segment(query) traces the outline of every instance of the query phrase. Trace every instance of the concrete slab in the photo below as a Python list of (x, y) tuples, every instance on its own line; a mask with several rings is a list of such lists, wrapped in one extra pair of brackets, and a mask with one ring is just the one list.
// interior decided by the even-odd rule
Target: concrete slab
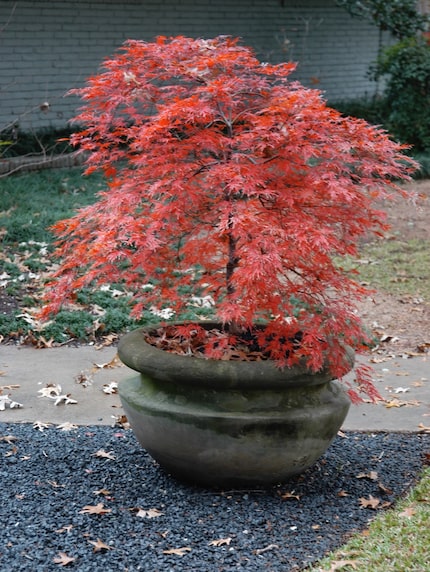
[[(116, 348), (105, 348), (98, 350), (91, 346), (51, 348), (38, 350), (31, 347), (0, 346), (0, 385), (4, 388), (2, 394), (9, 394), (11, 399), (22, 404), (22, 408), (10, 408), (6, 404), (6, 409), (0, 412), (0, 421), (11, 422), (34, 422), (38, 421), (59, 424), (67, 422), (83, 425), (113, 425), (116, 418), (123, 413), (118, 395), (103, 392), (103, 386), (118, 382), (132, 373), (130, 369), (123, 366), (120, 362), (112, 363), (116, 355)], [(77, 404), (65, 404), (63, 399), (60, 404), (55, 405), (55, 399), (41, 396), (40, 390), (54, 384), (61, 387), (61, 394), (69, 395), (71, 399), (76, 400)]]
[[(60, 424), (67, 422), (79, 425), (112, 425), (123, 413), (118, 395), (104, 393), (104, 386), (122, 381), (135, 373), (115, 360), (116, 347), (97, 349), (93, 346), (50, 348), (38, 350), (34, 348), (0, 345), (0, 385), (3, 395), (9, 395), (10, 399), (22, 404), (22, 408), (6, 408), (0, 412), (0, 422), (36, 422)], [(342, 430), (385, 431), (425, 431), (430, 425), (430, 356), (408, 358), (379, 358), (381, 363), (372, 363), (375, 384), (386, 401), (376, 404), (352, 405)], [(61, 394), (76, 400), (77, 404), (65, 404), (63, 399), (57, 406), (54, 399), (43, 397), (40, 391), (50, 385), (61, 386)], [(368, 356), (360, 359), (367, 363), (374, 358)]]

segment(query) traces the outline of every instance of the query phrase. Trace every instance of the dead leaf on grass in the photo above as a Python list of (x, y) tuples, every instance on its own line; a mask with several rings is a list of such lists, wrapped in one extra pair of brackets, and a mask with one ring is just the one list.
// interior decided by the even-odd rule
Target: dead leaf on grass
[(408, 519), (412, 518), (415, 515), (416, 511), (414, 507), (408, 507), (403, 510), (403, 511), (399, 513), (399, 517), (410, 518)]
[(348, 566), (352, 567), (354, 570), (357, 569), (357, 562), (359, 561), (353, 560), (341, 560), (337, 561), (333, 561), (330, 568), (327, 572), (336, 572)]

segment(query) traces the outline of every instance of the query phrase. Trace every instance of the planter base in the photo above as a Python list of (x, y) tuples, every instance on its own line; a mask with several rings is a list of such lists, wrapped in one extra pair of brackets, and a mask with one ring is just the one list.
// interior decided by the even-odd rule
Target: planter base
[(203, 388), (176, 386), (172, 383), (159, 383), (141, 374), (120, 383), (120, 396), (126, 415), (139, 442), (161, 466), (175, 477), (198, 484), (222, 486), (245, 486), (268, 485), (281, 482), (311, 466), (326, 450), (336, 435), (347, 414), (350, 403), (342, 386), (336, 380), (309, 387), (295, 387), (284, 389), (263, 389), (241, 390), (232, 389), (214, 390)]

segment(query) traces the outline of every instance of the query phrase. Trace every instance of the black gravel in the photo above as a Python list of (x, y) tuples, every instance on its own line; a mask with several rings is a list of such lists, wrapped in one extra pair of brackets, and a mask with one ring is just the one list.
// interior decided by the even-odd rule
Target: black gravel
[[(61, 562), (54, 562), (63, 553), (74, 560), (63, 568), (85, 572), (134, 571), (164, 572), (175, 571), (215, 572), (236, 570), (285, 572), (301, 570), (345, 542), (350, 535), (366, 528), (370, 520), (414, 484), (430, 451), (430, 435), (347, 433), (345, 437), (338, 437), (323, 458), (303, 475), (271, 489), (235, 490), (209, 490), (180, 483), (164, 473), (137, 443), (131, 431), (107, 427), (84, 427), (66, 432), (54, 427), (40, 431), (27, 424), (0, 424), (0, 571), (17, 571), (46, 572), (62, 569)], [(381, 500), (376, 510), (361, 507), (360, 498), (370, 499), (369, 495)], [(100, 503), (110, 512), (95, 514), (82, 513), (85, 506), (95, 506)], [(151, 508), (163, 514), (149, 518)], [(165, 552), (183, 548), (178, 554)], [(114, 459), (104, 457), (101, 449)], [(98, 547), (91, 543), (101, 541)]]

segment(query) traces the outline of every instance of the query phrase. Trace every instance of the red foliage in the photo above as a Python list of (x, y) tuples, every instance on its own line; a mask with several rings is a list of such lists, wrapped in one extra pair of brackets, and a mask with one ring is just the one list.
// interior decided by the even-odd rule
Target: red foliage
[[(407, 179), (414, 166), (384, 132), (360, 120), (345, 118), (326, 105), (318, 91), (306, 88), (288, 78), (294, 64), (271, 65), (260, 63), (249, 49), (239, 45), (236, 39), (221, 37), (210, 40), (159, 37), (155, 42), (128, 41), (114, 58), (104, 62), (104, 72), (89, 79), (87, 86), (74, 91), (85, 103), (76, 121), (86, 126), (72, 141), (89, 154), (88, 172), (102, 168), (108, 180), (108, 191), (101, 193), (98, 202), (55, 226), (62, 262), (52, 285), (44, 315), (54, 312), (85, 284), (123, 281), (134, 294), (137, 314), (150, 305), (161, 306), (164, 299), (179, 314), (189, 300), (182, 293), (184, 285), (200, 296), (211, 295), (216, 317), (233, 333), (260, 320), (268, 325), (260, 340), (280, 364), (289, 366), (306, 357), (312, 369), (320, 369), (326, 355), (336, 376), (345, 373), (344, 343), (359, 348), (366, 338), (352, 304), (365, 290), (332, 259), (355, 254), (358, 240), (370, 231), (378, 234), (385, 230), (384, 215), (373, 206), (377, 199), (389, 198), (397, 187), (395, 180)], [(149, 292), (140, 286), (151, 279), (154, 286)], [(303, 333), (301, 343), (293, 342), (298, 331)]]

